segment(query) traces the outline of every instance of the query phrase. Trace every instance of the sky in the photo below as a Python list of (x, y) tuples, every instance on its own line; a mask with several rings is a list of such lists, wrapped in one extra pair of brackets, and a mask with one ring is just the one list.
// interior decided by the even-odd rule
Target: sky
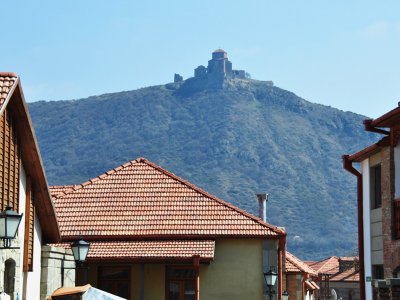
[(293, 92), (306, 100), (375, 118), (396, 107), (400, 97), (400, 1), (339, 0), (331, 1), (320, 0), (240, 1), (211, 0), (193, 1), (133, 1), (75, 0), (61, 1), (21, 0), (2, 3), (2, 31), (0, 41), (0, 70), (17, 72), (20, 76), (26, 100), (30, 102), (41, 100), (64, 100), (84, 98), (89, 96), (129, 90), (171, 82), (175, 73), (181, 74), (185, 79), (193, 75), (193, 69), (199, 65), (206, 65), (215, 49), (224, 48), (235, 69), (244, 69), (255, 79), (273, 81), (276, 86)]

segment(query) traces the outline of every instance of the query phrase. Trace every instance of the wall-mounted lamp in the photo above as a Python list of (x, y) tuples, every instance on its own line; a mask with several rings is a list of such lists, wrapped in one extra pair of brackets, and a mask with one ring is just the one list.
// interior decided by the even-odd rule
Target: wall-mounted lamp
[(278, 275), (276, 272), (274, 272), (270, 269), (268, 272), (264, 273), (264, 277), (267, 287), (268, 287), (269, 297), (270, 300), (272, 299), (272, 295), (276, 293), (272, 289), (275, 285)]
[(23, 214), (19, 215), (17, 212), (13, 211), (11, 207), (9, 206), (8, 205), (4, 211), (0, 213), (0, 238), (3, 242), (3, 247), (6, 248), (10, 248), (11, 246), (11, 239), (15, 239), (18, 228), (20, 223), (23, 216)]
[[(74, 242), (70, 244), (75, 262), (77, 267), (80, 267), (85, 260), (89, 251), (90, 245), (91, 244), (87, 242), (82, 239), (78, 240), (80, 241), (74, 241)], [(76, 269), (74, 268), (70, 268), (64, 267), (64, 260), (62, 260), (61, 271), (61, 286), (65, 285), (64, 284), (64, 270), (67, 269)]]

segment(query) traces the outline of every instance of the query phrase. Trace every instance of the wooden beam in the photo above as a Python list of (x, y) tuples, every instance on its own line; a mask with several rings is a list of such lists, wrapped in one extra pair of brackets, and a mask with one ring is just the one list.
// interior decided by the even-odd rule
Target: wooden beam
[(31, 179), (28, 175), (26, 178), (26, 191), (25, 212), (25, 224), (24, 229), (25, 227), (24, 236), (24, 242), (23, 261), (23, 272), (28, 272), (30, 268), (29, 267), (29, 251), (30, 229), (30, 217), (31, 197)]

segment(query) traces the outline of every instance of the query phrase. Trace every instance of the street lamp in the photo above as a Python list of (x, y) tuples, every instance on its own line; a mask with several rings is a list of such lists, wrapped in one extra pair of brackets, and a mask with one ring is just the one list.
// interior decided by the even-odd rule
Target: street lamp
[(277, 279), (277, 275), (279, 275), (275, 272), (274, 272), (270, 269), (268, 272), (264, 273), (264, 277), (267, 287), (268, 287), (269, 297), (270, 300), (272, 299), (272, 295), (275, 293), (272, 289), (272, 288), (275, 284)]
[(23, 214), (19, 215), (17, 212), (13, 211), (11, 207), (9, 206), (8, 205), (4, 211), (0, 213), (0, 239), (2, 239), (4, 248), (10, 248), (11, 246), (11, 240), (15, 238), (19, 225), (23, 216)]
[(282, 300), (288, 300), (289, 298), (289, 293), (286, 291), (285, 290), (282, 294)]
[[(90, 243), (87, 242), (82, 239), (78, 240), (80, 241), (74, 241), (74, 242), (70, 244), (75, 262), (77, 267), (80, 267), (82, 264), (86, 259), (90, 247)], [(74, 268), (70, 268), (64, 267), (64, 260), (62, 260), (61, 269), (61, 286), (65, 285), (64, 284), (64, 270), (67, 269), (76, 269)]]

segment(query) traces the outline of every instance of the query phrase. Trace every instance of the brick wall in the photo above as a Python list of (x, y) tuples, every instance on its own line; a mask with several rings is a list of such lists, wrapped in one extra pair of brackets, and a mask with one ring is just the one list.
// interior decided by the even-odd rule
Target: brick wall
[(393, 203), (394, 197), (394, 162), (393, 147), (386, 147), (382, 149), (381, 156), (382, 160), (381, 162), (382, 178), (381, 176), (382, 184), (382, 225), (384, 249), (384, 274), (385, 278), (391, 278), (396, 268), (400, 266), (400, 240), (393, 239), (394, 235), (393, 229), (394, 225)]

